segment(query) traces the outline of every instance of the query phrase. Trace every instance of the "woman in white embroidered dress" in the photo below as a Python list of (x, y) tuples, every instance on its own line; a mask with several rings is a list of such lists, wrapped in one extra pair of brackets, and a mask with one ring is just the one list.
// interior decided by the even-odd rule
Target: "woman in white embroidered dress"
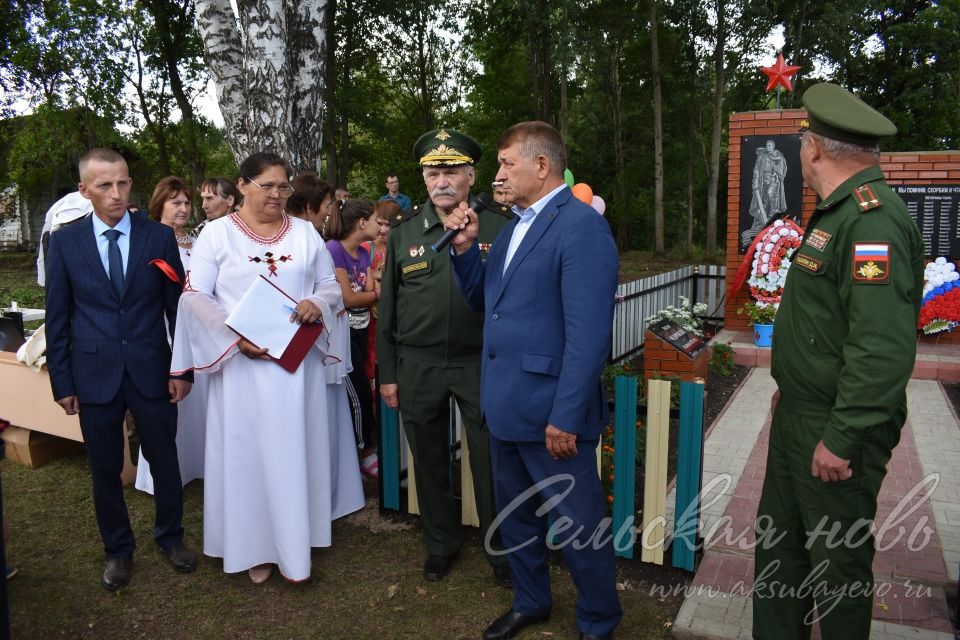
[[(192, 480), (203, 477), (205, 430), (206, 377), (200, 376), (196, 378), (191, 393), (177, 405), (178, 419), (176, 442), (181, 478), (184, 486)], [(168, 176), (158, 182), (148, 205), (148, 216), (174, 229), (181, 259), (185, 272), (189, 267), (194, 237), (186, 232), (185, 228), (190, 218), (192, 199), (192, 193), (186, 181), (176, 176)], [(153, 481), (148, 462), (141, 451), (137, 468), (135, 488), (153, 495)]]
[[(225, 573), (248, 570), (252, 581), (258, 585), (268, 580), (275, 564), (286, 579), (296, 582), (310, 578), (310, 548), (331, 545), (331, 520), (364, 507), (364, 497), (354, 454), (352, 433), (344, 423), (328, 424), (326, 378), (338, 376), (350, 356), (336, 352), (341, 338), (329, 335), (335, 319), (331, 310), (342, 304), (341, 293), (321, 239), (308, 222), (287, 216), (282, 210), (291, 190), (287, 165), (278, 155), (258, 152), (241, 163), (238, 186), (244, 198), (240, 211), (210, 222), (194, 246), (186, 288), (180, 302), (172, 371), (195, 370), (195, 376), (209, 376), (204, 507), (204, 553), (223, 560)], [(324, 331), (298, 368), (291, 374), (271, 359), (266, 351), (237, 336), (224, 322), (254, 281), (262, 275), (297, 301), (290, 321), (324, 323)]]

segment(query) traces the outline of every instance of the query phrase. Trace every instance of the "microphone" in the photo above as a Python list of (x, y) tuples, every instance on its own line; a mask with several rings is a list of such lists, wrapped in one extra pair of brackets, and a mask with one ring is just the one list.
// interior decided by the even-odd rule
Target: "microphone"
[[(476, 213), (479, 213), (491, 204), (492, 200), (491, 196), (486, 193), (480, 193), (470, 197), (468, 203), (468, 207)], [(439, 252), (445, 249), (452, 240), (461, 230), (459, 229), (447, 229), (436, 243), (431, 246), (434, 252)]]

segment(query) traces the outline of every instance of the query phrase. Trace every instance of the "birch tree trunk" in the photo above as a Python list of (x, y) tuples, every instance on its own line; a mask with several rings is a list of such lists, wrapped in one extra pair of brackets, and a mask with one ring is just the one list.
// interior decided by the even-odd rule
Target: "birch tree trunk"
[(322, 154), (325, 23), (326, 0), (238, 0), (239, 22), (230, 5), (230, 0), (196, 0), (197, 22), (204, 44), (205, 60), (216, 87), (218, 101), (225, 124), (227, 140), (238, 162), (252, 153), (268, 150), (278, 153), (289, 162), (293, 171), (318, 170)]

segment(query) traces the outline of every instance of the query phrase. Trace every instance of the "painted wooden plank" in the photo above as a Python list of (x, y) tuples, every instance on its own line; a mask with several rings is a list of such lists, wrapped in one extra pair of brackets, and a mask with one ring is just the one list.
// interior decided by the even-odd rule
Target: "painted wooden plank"
[(648, 394), (645, 478), (641, 560), (663, 565), (664, 548), (667, 459), (667, 452), (669, 439), (670, 381), (647, 379)]
[(383, 508), (398, 511), (400, 507), (400, 494), (399, 435), (398, 412), (390, 407), (381, 399), (380, 404), (380, 449), (379, 453), (380, 463), (381, 497)]
[(637, 377), (617, 376), (615, 380), (614, 462), (614, 497), (612, 531), (615, 537), (615, 555), (633, 559), (634, 536), (624, 536), (618, 539), (615, 535), (625, 526), (633, 526), (635, 517), (636, 452), (637, 448), (636, 427)]
[(672, 565), (690, 571), (694, 570), (699, 518), (699, 501), (702, 475), (703, 413), (704, 384), (694, 382), (682, 382), (680, 388), (680, 421), (678, 443), (677, 486), (674, 514), (676, 519), (672, 549)]

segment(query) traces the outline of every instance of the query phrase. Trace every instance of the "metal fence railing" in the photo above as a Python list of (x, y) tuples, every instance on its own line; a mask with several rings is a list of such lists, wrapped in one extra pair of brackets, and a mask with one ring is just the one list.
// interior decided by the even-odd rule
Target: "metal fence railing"
[(636, 355), (643, 347), (646, 318), (670, 305), (676, 305), (680, 296), (685, 296), (694, 304), (702, 302), (708, 306), (706, 321), (715, 325), (722, 322), (722, 303), (725, 290), (726, 267), (717, 265), (691, 265), (674, 271), (620, 284), (617, 289), (617, 301), (615, 310), (610, 362), (618, 362)]

